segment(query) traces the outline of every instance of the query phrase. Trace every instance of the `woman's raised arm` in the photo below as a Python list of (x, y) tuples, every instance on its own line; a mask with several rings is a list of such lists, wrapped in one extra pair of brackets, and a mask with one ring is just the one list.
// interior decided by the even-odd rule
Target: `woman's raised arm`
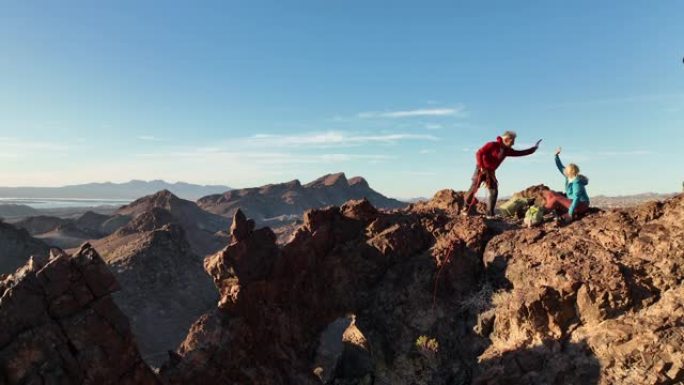
[(555, 162), (558, 169), (561, 173), (562, 174), (565, 176), (564, 172), (564, 168), (565, 168), (560, 159), (559, 155), (561, 151), (561, 150), (560, 146), (556, 151), (555, 154)]

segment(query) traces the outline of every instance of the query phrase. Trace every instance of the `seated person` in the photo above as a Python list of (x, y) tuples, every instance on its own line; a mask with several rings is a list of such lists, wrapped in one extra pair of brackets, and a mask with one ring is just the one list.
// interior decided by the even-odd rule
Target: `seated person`
[(545, 191), (544, 196), (546, 201), (545, 208), (548, 211), (554, 211), (560, 215), (563, 215), (563, 219), (568, 220), (572, 220), (579, 214), (586, 212), (589, 208), (590, 202), (585, 187), (588, 183), (588, 178), (579, 174), (579, 167), (575, 164), (568, 164), (568, 166), (564, 166), (559, 157), (562, 148), (556, 149), (555, 159), (556, 165), (565, 178), (565, 195), (558, 192), (550, 191)]

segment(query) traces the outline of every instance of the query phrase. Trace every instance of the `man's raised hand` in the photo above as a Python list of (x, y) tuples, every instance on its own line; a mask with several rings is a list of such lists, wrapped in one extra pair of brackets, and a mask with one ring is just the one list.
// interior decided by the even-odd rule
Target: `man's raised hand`
[(561, 147), (558, 147), (555, 152), (555, 155), (559, 155), (561, 152)]

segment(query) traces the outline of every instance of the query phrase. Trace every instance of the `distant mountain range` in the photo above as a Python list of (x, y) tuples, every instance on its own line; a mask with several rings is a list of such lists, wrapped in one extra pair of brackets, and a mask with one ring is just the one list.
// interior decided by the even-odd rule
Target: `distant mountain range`
[(334, 205), (338, 206), (349, 200), (367, 198), (376, 208), (393, 209), (406, 207), (407, 203), (386, 197), (371, 188), (365, 178), (357, 177), (347, 179), (344, 173), (334, 173), (325, 175), (307, 184), (303, 184), (298, 180), (276, 184), (271, 184), (259, 187), (233, 190), (220, 194), (216, 194), (204, 197), (197, 201), (198, 206), (209, 212), (229, 218), (239, 209), (243, 211), (245, 215), (261, 225), (273, 225), (279, 222), (288, 222), (301, 215), (307, 210)]
[(623, 208), (635, 206), (645, 202), (651, 201), (664, 200), (676, 195), (675, 193), (666, 194), (656, 193), (644, 193), (640, 194), (619, 196), (609, 196), (601, 195), (590, 197), (592, 206), (603, 208)]
[(136, 199), (142, 196), (153, 194), (158, 191), (167, 190), (181, 198), (195, 200), (201, 197), (213, 194), (224, 193), (232, 188), (222, 185), (198, 185), (181, 182), (171, 183), (161, 180), (144, 181), (140, 180), (132, 180), (125, 183), (92, 183), (59, 187), (0, 187), (0, 198), (50, 198), (73, 199)]
[[(365, 179), (358, 177), (347, 179), (343, 173), (325, 175), (307, 184), (295, 181), (252, 188), (232, 190), (221, 194), (208, 195), (194, 202), (179, 197), (169, 190), (165, 189), (143, 196), (118, 209), (107, 212), (87, 211), (75, 211), (71, 216), (62, 211), (55, 213), (45, 210), (38, 210), (27, 206), (9, 205), (0, 205), (0, 214), (5, 214), (5, 218), (16, 226), (25, 229), (33, 236), (42, 240), (49, 245), (67, 249), (76, 247), (86, 241), (90, 241), (107, 259), (110, 255), (109, 249), (115, 249), (130, 242), (131, 235), (154, 230), (171, 223), (181, 226), (193, 252), (201, 256), (215, 252), (227, 243), (226, 234), (236, 209), (240, 209), (260, 226), (267, 225), (273, 228), (281, 241), (287, 240), (306, 210), (333, 205), (340, 205), (349, 200), (366, 198), (377, 207), (391, 209), (406, 207), (407, 203), (388, 198), (370, 188)], [(21, 209), (26, 209), (26, 214), (22, 215)]]

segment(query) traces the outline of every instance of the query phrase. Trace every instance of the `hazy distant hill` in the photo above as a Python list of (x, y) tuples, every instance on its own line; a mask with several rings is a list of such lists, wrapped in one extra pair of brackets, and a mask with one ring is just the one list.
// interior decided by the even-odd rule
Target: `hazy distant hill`
[(651, 201), (664, 200), (676, 195), (673, 193), (669, 194), (647, 193), (622, 196), (608, 196), (600, 195), (591, 197), (591, 202), (592, 206), (604, 208), (624, 208), (638, 205), (645, 202)]
[(30, 236), (26, 230), (17, 228), (10, 224), (0, 221), (0, 275), (14, 272), (17, 268), (21, 266), (28, 260), (30, 256), (34, 256), (40, 259), (47, 257), (49, 250), (49, 246), (43, 242)]
[(145, 181), (137, 180), (132, 180), (125, 183), (92, 183), (59, 187), (0, 187), (0, 197), (35, 198), (67, 198), (90, 199), (135, 199), (145, 195), (149, 195), (161, 190), (167, 190), (180, 197), (186, 199), (195, 200), (203, 196), (227, 192), (231, 187), (220, 185), (198, 185), (181, 182), (169, 183), (162, 180)]
[(15, 204), (0, 204), (0, 218), (7, 218), (22, 217), (35, 216), (41, 213), (37, 210), (27, 205)]
[(349, 200), (366, 198), (375, 206), (379, 208), (391, 209), (407, 207), (407, 203), (386, 197), (371, 188), (365, 178), (357, 177), (347, 179), (344, 173), (325, 175), (307, 184), (301, 184), (299, 180), (276, 184), (271, 184), (259, 187), (233, 190), (224, 193), (207, 196), (198, 200), (197, 204), (204, 210), (227, 217), (232, 217), (236, 210), (240, 209), (250, 218), (255, 220), (259, 224), (274, 225), (275, 222), (287, 222), (299, 217), (307, 210), (333, 205), (340, 205)]
[[(120, 238), (133, 232), (137, 233), (157, 229), (168, 223), (178, 224), (183, 228), (184, 234), (195, 253), (201, 256), (215, 252), (224, 246), (227, 240), (220, 232), (228, 229), (231, 223), (229, 218), (225, 218), (203, 210), (194, 202), (179, 198), (166, 189), (144, 197), (118, 209), (115, 214), (132, 218), (132, 222), (109, 237), (110, 238)], [(165, 211), (161, 214), (159, 210)]]

